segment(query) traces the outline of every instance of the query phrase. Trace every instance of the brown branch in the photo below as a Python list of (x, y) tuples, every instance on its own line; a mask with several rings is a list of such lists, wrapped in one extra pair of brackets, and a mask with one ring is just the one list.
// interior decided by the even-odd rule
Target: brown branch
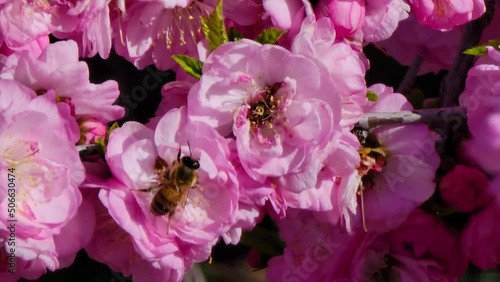
[(398, 87), (396, 92), (398, 93), (407, 94), (407, 93), (411, 88), (414, 84), (415, 80), (422, 65), (424, 61), (424, 57), (420, 55), (417, 55), (410, 66), (405, 75), (402, 81)]
[(464, 108), (460, 107), (452, 107), (448, 108), (440, 108), (419, 110), (388, 113), (365, 113), (356, 126), (366, 130), (382, 125), (397, 124), (424, 123), (429, 123), (437, 120), (446, 122), (447, 121), (454, 120), (449, 117), (456, 116), (462, 119), (466, 119), (466, 113)]

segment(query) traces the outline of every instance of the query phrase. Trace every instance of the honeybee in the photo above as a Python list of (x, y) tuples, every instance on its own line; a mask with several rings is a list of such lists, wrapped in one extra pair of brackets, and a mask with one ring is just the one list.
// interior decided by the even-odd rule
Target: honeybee
[(199, 160), (193, 157), (189, 146), (190, 156), (181, 156), (181, 151), (180, 147), (176, 159), (170, 168), (165, 160), (158, 156), (155, 161), (154, 172), (158, 178), (158, 184), (138, 191), (147, 192), (153, 191), (155, 194), (150, 204), (150, 210), (152, 214), (159, 216), (168, 215), (168, 221), (167, 232), (168, 234), (171, 219), (173, 216), (179, 204), (184, 201), (183, 205), (185, 205), (189, 194), (189, 190), (196, 187), (198, 179)]

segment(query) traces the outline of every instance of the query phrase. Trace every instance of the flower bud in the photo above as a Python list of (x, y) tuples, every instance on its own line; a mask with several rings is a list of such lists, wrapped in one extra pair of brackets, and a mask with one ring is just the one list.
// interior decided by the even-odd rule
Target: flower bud
[(85, 118), (78, 121), (80, 132), (80, 139), (78, 142), (79, 145), (94, 144), (97, 137), (104, 137), (107, 131), (107, 127), (96, 119), (94, 118)]
[(489, 182), (488, 177), (482, 172), (476, 168), (460, 165), (458, 165), (443, 178), (440, 183), (440, 190), (441, 196), (444, 202), (451, 207), (452, 207), (463, 213), (468, 213), (473, 211), (486, 205), (487, 202), (491, 199), (491, 195), (487, 194), (486, 188)]

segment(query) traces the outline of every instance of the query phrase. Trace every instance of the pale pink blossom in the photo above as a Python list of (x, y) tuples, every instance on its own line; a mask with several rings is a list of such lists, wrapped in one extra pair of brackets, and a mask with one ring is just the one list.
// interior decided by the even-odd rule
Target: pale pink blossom
[(112, 45), (112, 41), (113, 31), (111, 25), (110, 5), (112, 7), (112, 0), (105, 0), (83, 1), (79, 0), (73, 5), (67, 5), (69, 6), (67, 14), (73, 17), (77, 18), (78, 22), (75, 28), (71, 30), (56, 30), (52, 32), (53, 35), (62, 39), (70, 39), (75, 41), (78, 43), (80, 56), (87, 57), (92, 57), (98, 54), (104, 59), (108, 58)]
[(486, 10), (484, 1), (480, 0), (467, 0), (463, 1), (459, 0), (409, 0), (413, 14), (414, 14), (417, 20), (421, 25), (435, 29), (442, 30), (449, 30), (453, 28), (464, 24), (481, 16)]
[(87, 65), (84, 61), (79, 61), (77, 44), (73, 41), (62, 41), (48, 45), (39, 57), (31, 53), (27, 52), (20, 52), (11, 56), (6, 60), (11, 60), (14, 67), (0, 73), (1, 78), (12, 79), (32, 89), (37, 95), (41, 95), (51, 90), (55, 91), (58, 101), (66, 103), (73, 107), (75, 118), (91, 117), (96, 119), (103, 123), (119, 119), (124, 115), (124, 108), (113, 104), (119, 95), (118, 85), (116, 81), (108, 80), (101, 84), (94, 84), (89, 82), (89, 70)]
[(285, 203), (279, 201), (276, 196), (276, 192), (271, 181), (260, 182), (256, 181), (249, 176), (244, 169), (241, 164), (237, 154), (236, 145), (234, 140), (230, 140), (229, 145), (230, 152), (229, 159), (234, 167), (238, 181), (239, 194), (238, 201), (238, 208), (236, 212), (236, 218), (235, 222), (227, 233), (221, 236), (226, 243), (237, 244), (240, 240), (242, 232), (246, 230), (251, 230), (264, 215), (265, 205), (271, 206), (271, 213), (275, 213), (282, 217), (284, 216)]
[(310, 17), (305, 19), (302, 25), (300, 33), (295, 37), (292, 43), (291, 49), (293, 53), (301, 54), (320, 60), (328, 70), (331, 78), (335, 81), (336, 87), (342, 98), (342, 116), (341, 125), (350, 127), (360, 119), (363, 113), (362, 107), (367, 103), (366, 92), (365, 74), (368, 67), (368, 62), (362, 53), (357, 51), (349, 44), (345, 41), (336, 42), (336, 36), (334, 27), (329, 18), (321, 18), (317, 21)]
[(103, 124), (94, 118), (84, 118), (79, 120), (78, 120), (80, 131), (80, 139), (78, 143), (79, 145), (86, 144), (91, 144), (95, 143), (96, 139), (100, 137), (104, 137), (106, 135), (107, 129), (106, 125)]
[[(223, 12), (225, 19), (235, 22), (238, 26), (247, 26), (254, 25), (264, 20), (264, 14), (265, 12), (263, 2), (267, 1), (251, 0), (227, 0), (223, 2)], [(210, 0), (210, 1), (215, 2), (214, 0)]]
[(500, 119), (500, 105), (499, 101), (500, 91), (500, 52), (491, 47), (487, 47), (488, 51), (487, 55), (482, 57), (477, 61), (475, 66), (469, 70), (464, 91), (460, 97), (460, 105), (466, 107), (467, 115), (467, 122), (472, 138), (464, 146), (468, 155), (478, 163), (481, 167), (490, 172), (496, 173), (500, 172), (500, 166), (497, 161), (500, 157), (500, 127), (497, 126)]
[[(381, 232), (393, 229), (400, 225), (412, 211), (430, 197), (435, 189), (435, 173), (440, 163), (440, 159), (434, 148), (434, 143), (437, 139), (436, 135), (423, 124), (413, 124), (409, 125), (395, 125), (381, 126), (369, 131), (367, 137), (363, 140), (359, 152), (361, 159), (356, 172), (347, 178), (342, 178), (339, 187), (346, 191), (347, 195), (352, 195), (358, 198), (357, 212), (344, 212), (344, 219), (347, 223), (346, 227), (350, 230), (352, 226), (362, 227), (370, 231), (377, 231)], [(392, 93), (392, 89), (381, 84), (377, 84), (368, 88), (380, 97), (376, 102), (372, 102), (364, 109), (368, 112), (386, 112), (409, 111), (412, 107), (403, 95), (396, 93)]]
[(291, 39), (298, 33), (303, 20), (308, 17), (327, 18), (331, 20), (338, 38), (344, 38), (361, 42), (374, 42), (386, 39), (391, 36), (400, 21), (408, 18), (409, 5), (401, 0), (320, 0), (313, 3), (303, 0), (269, 0), (264, 2), (264, 8), (271, 18), (274, 25), (277, 27), (288, 31), (286, 36)]
[(460, 46), (460, 42), (462, 35), (462, 31), (459, 27), (446, 31), (441, 31), (420, 25), (413, 15), (401, 22), (396, 30), (390, 38), (376, 44), (382, 48), (391, 56), (397, 60), (401, 64), (410, 66), (418, 55), (423, 59), (422, 64), (418, 73), (423, 74), (430, 72), (437, 72), (444, 69), (449, 69), (451, 66)]
[(91, 57), (98, 53), (104, 58), (108, 57), (111, 47), (112, 30), (110, 24), (110, 12), (108, 4), (112, 1), (108, 0), (88, 1), (82, 0), (67, 2), (69, 1), (61, 1), (49, 0), (47, 1), (5, 1), (5, 4), (0, 4), (0, 32), (3, 36), (6, 47), (13, 50), (17, 50), (23, 46), (30, 44), (39, 38), (52, 34), (60, 38), (68, 38), (73, 39), (79, 42), (80, 50), (80, 55)]
[(153, 129), (155, 128), (159, 121), (166, 113), (172, 109), (187, 105), (187, 95), (190, 89), (194, 82), (189, 79), (185, 81), (184, 80), (180, 81), (178, 80), (166, 83), (161, 89), (162, 99), (155, 113), (155, 117), (151, 118), (147, 124), (147, 126)]
[(182, 54), (197, 57), (197, 44), (203, 37), (200, 20), (201, 16), (207, 17), (212, 10), (214, 6), (198, 1), (187, 0), (175, 1), (167, 1), (153, 0), (151, 1), (133, 1), (126, 2), (125, 10), (117, 12), (118, 16), (113, 20), (113, 28), (117, 33), (114, 38), (114, 47), (117, 53), (133, 63), (137, 68), (142, 69), (151, 64), (155, 64), (158, 69), (165, 70), (179, 66), (172, 60), (171, 55)]
[(207, 57), (200, 81), (193, 86), (188, 96), (188, 110), (191, 119), (205, 122), (214, 127), (224, 136), (235, 135), (239, 159), (247, 173), (256, 180), (263, 181), (270, 176), (277, 185), (293, 192), (300, 192), (313, 186), (318, 171), (322, 166), (318, 164), (333, 148), (327, 147), (329, 142), (339, 137), (340, 107), (340, 96), (325, 67), (315, 59), (292, 53), (278, 46), (272, 45), (262, 45), (245, 39), (222, 45)]
[(376, 42), (390, 38), (399, 25), (400, 22), (409, 17), (410, 7), (404, 0), (366, 0), (366, 12), (364, 25), (362, 26), (363, 40), (365, 42)]
[(487, 175), (483, 172), (476, 168), (462, 165), (457, 165), (456, 167), (442, 178), (439, 185), (439, 189), (440, 195), (443, 200), (449, 207), (453, 208), (462, 213), (469, 213), (483, 207), (491, 200), (493, 195), (487, 189), (489, 182)]
[(342, 38), (350, 36), (354, 34), (364, 24), (366, 7), (365, 6), (365, 0), (320, 0), (314, 8), (316, 16), (319, 18), (324, 17), (328, 18), (333, 22), (335, 31), (338, 37)]
[(7, 45), (2, 43), (1, 36), (0, 39), (0, 54), (7, 55), (7, 56), (12, 54), (16, 52), (26, 50), (31, 53), (35, 56), (39, 56), (42, 52), (49, 44), (49, 36), (40, 36), (29, 43), (18, 48), (14, 50), (7, 47)]
[[(161, 119), (154, 131), (136, 122), (127, 122), (120, 128), (113, 130), (110, 135), (106, 155), (106, 159), (112, 173), (117, 180), (111, 180), (100, 193), (100, 198), (114, 219), (131, 237), (136, 250), (141, 257), (151, 262), (167, 260), (171, 255), (180, 256), (184, 264), (181, 269), (190, 267), (191, 263), (202, 261), (208, 258), (211, 248), (220, 236), (228, 232), (235, 219), (235, 212), (238, 206), (238, 188), (234, 167), (228, 162), (229, 152), (227, 141), (212, 128), (203, 123), (187, 121), (185, 106), (170, 111)], [(161, 157), (171, 166), (177, 157), (180, 147), (182, 157), (191, 155), (199, 160), (198, 179), (197, 184), (189, 190), (184, 203), (179, 203), (173, 216), (156, 216), (151, 211), (151, 202), (155, 192), (137, 191), (139, 189), (147, 189), (158, 183), (158, 176), (153, 173), (157, 157)]]
[(158, 261), (149, 261), (143, 258), (136, 252), (134, 243), (129, 234), (120, 227), (111, 216), (106, 208), (98, 199), (96, 190), (90, 197), (95, 209), (96, 222), (95, 233), (85, 250), (91, 258), (105, 264), (115, 271), (122, 273), (125, 276), (132, 276), (133, 280), (141, 282), (146, 281), (180, 281), (184, 272), (184, 267), (182, 259), (178, 251), (173, 253)]
[(41, 36), (48, 36), (51, 32), (58, 31), (66, 31), (73, 30), (78, 23), (78, 18), (72, 16), (67, 13), (69, 7), (66, 3), (62, 4), (57, 1), (19, 1), (9, 0), (0, 5), (0, 33), (3, 37), (4, 44), (10, 49), (15, 50), (32, 42)]
[(94, 208), (89, 199), (84, 197), (75, 217), (72, 218), (67, 224), (63, 226), (59, 234), (54, 235), (54, 240), (56, 251), (58, 255), (59, 264), (59, 268), (64, 268), (69, 266), (73, 263), (77, 253), (79, 251), (87, 245), (93, 237), (96, 224), (96, 218)]
[[(0, 119), (4, 122), (0, 127), (0, 169), (3, 179), (13, 179), (0, 185), (0, 202), (7, 208), (10, 198), (15, 197), (15, 211), (1, 210), (0, 215), (2, 219), (0, 226), (1, 239), (5, 244), (10, 235), (8, 219), (16, 218), (16, 243), (15, 250), (18, 261), (16, 272), (22, 277), (35, 280), (48, 269), (52, 271), (65, 265), (85, 242), (88, 233), (72, 234), (62, 237), (56, 237), (64, 232), (66, 226), (70, 227), (77, 221), (83, 221), (92, 226), (85, 215), (76, 215), (83, 199), (77, 187), (83, 180), (85, 172), (67, 127), (68, 121), (63, 114), (69, 114), (69, 108), (56, 105), (54, 91), (49, 91), (43, 96), (37, 97), (33, 91), (10, 80), (0, 80)], [(15, 183), (15, 191), (9, 189), (10, 182)], [(73, 248), (65, 248), (69, 244), (73, 244)], [(2, 264), (6, 258), (2, 256)], [(56, 238), (61, 242), (55, 243)], [(75, 127), (77, 122), (73, 121)]]

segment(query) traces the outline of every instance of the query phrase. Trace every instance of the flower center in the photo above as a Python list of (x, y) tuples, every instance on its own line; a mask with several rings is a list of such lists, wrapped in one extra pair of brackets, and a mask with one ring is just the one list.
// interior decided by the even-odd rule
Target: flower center
[(262, 90), (250, 104), (250, 110), (247, 115), (247, 119), (250, 121), (252, 130), (255, 132), (256, 131), (263, 126), (273, 130), (274, 127), (273, 122), (280, 118), (280, 106), (282, 103), (281, 98), (277, 97), (276, 94), (281, 87), (283, 82), (277, 82), (270, 86), (266, 86), (264, 90)]
[(202, 37), (201, 23), (200, 20), (201, 16), (207, 17), (212, 10), (211, 7), (199, 1), (194, 1), (185, 8), (177, 7), (169, 11), (167, 18), (167, 22), (158, 37), (159, 38), (165, 38), (167, 47), (167, 49), (171, 49), (173, 43), (182, 46), (187, 44), (191, 47), (195, 47)]
[(374, 186), (374, 182), (376, 175), (382, 171), (385, 166), (387, 162), (388, 152), (376, 138), (369, 131), (357, 129), (354, 129), (353, 132), (358, 138), (362, 147), (358, 151), (361, 160), (357, 168), (358, 173), (362, 178), (362, 184), (359, 189), (370, 188)]
[(1, 156), (9, 165), (14, 166), (20, 163), (28, 161), (32, 157), (36, 155), (39, 151), (39, 147), (37, 142), (28, 141), (20, 140), (15, 139), (8, 135), (4, 138), (0, 139), (0, 152), (2, 152)]

